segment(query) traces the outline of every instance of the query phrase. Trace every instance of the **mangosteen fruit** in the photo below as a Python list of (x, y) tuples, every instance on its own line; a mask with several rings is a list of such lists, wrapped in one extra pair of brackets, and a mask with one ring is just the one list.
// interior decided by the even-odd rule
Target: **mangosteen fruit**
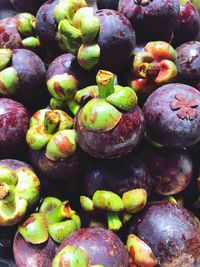
[(192, 146), (200, 141), (200, 135), (199, 131), (200, 123), (200, 92), (194, 88), (190, 86), (184, 84), (176, 83), (165, 85), (160, 87), (154, 92), (149, 96), (144, 105), (143, 110), (144, 115), (146, 123), (146, 131), (148, 136), (155, 141), (162, 145), (169, 147), (180, 147), (182, 148)]
[(6, 18), (10, 18), (14, 17), (17, 13), (15, 10), (11, 9), (0, 9), (0, 20)]
[(42, 45), (46, 46), (49, 50), (59, 49), (63, 51), (71, 53), (78, 56), (78, 61), (82, 68), (89, 70), (93, 69), (98, 70), (101, 68), (110, 70), (111, 71), (117, 71), (125, 66), (133, 52), (135, 41), (135, 32), (130, 22), (119, 12), (112, 10), (106, 9), (95, 11), (92, 7), (88, 7), (86, 2), (83, 0), (79, 1), (67, 0), (54, 0), (46, 3), (40, 8), (36, 16), (36, 31)]
[(4, 158), (9, 157), (13, 158), (17, 157), (20, 158), (22, 157), (26, 147), (26, 133), (28, 129), (29, 123), (29, 113), (27, 109), (21, 104), (17, 102), (10, 99), (4, 98), (0, 98), (0, 158)]
[(44, 64), (40, 58), (33, 52), (26, 49), (16, 49), (12, 50), (8, 49), (0, 49), (1, 62), (0, 69), (0, 94), (3, 96), (13, 98), (27, 105), (32, 106), (34, 101), (35, 108), (37, 106), (36, 102), (40, 102), (40, 97), (45, 99), (46, 93), (45, 82), (45, 78), (46, 72)]
[(118, 11), (128, 18), (132, 24), (136, 32), (137, 41), (147, 41), (158, 40), (169, 41), (176, 25), (179, 13), (180, 7), (179, 0), (120, 0), (119, 2)]
[(177, 61), (178, 73), (180, 82), (193, 86), (199, 90), (200, 90), (200, 42), (196, 41), (192, 41), (183, 44), (176, 49), (177, 53)]
[(32, 14), (36, 14), (37, 11), (40, 7), (45, 1), (46, 0), (27, 0), (29, 1), (25, 0), (10, 0), (10, 1), (14, 7), (18, 12), (30, 12)]
[(81, 229), (72, 234), (63, 241), (58, 249), (55, 257), (52, 262), (52, 267), (65, 266), (74, 264), (76, 261), (77, 267), (106, 267), (128, 267), (129, 263), (127, 250), (122, 242), (115, 234), (108, 230), (101, 228), (89, 228)]
[(149, 266), (174, 267), (197, 267), (200, 263), (200, 233), (199, 222), (197, 218), (195, 218), (193, 214), (179, 205), (163, 202), (151, 202), (146, 208), (140, 216), (132, 221), (130, 233), (131, 233), (128, 239), (127, 246), (131, 257), (134, 263), (145, 267)]

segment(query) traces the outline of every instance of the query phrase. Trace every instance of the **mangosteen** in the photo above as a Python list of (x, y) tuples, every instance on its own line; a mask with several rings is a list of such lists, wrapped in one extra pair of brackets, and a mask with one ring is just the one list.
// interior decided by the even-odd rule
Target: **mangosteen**
[(40, 190), (40, 182), (38, 178), (34, 172), (31, 166), (25, 163), (15, 160), (11, 160), (1, 160), (0, 163), (0, 222), (0, 226), (11, 226), (15, 225), (21, 221), (24, 216), (27, 212), (29, 210), (36, 204), (39, 198)]
[(193, 3), (192, 4), (196, 7), (200, 14), (200, 4), (199, 0), (191, 0), (189, 1)]
[(73, 112), (77, 105), (73, 106), (73, 98), (77, 90), (85, 87), (91, 84), (95, 83), (95, 75), (82, 69), (79, 64), (76, 57), (69, 53), (68, 54), (64, 54), (55, 59), (49, 66), (46, 77), (47, 83), (47, 87), (49, 91), (53, 98), (51, 99), (50, 104), (52, 109), (59, 109), (67, 107)]
[(180, 147), (182, 148), (192, 146), (200, 141), (200, 134), (199, 130), (200, 124), (200, 92), (194, 88), (190, 86), (183, 84), (177, 83), (165, 85), (159, 88), (149, 96), (143, 107), (143, 111), (146, 123), (146, 131), (148, 136), (155, 141), (162, 145), (169, 147)]
[(192, 42), (185, 43), (180, 46), (176, 49), (177, 53), (177, 61), (178, 71), (180, 82), (185, 83), (194, 87), (200, 90), (200, 42), (196, 41), (190, 41)]
[(140, 153), (140, 157), (147, 166), (150, 172), (153, 181), (153, 185), (154, 191), (159, 194), (168, 196), (169, 195), (173, 195), (182, 192), (187, 187), (190, 182), (192, 178), (193, 171), (193, 167), (192, 160), (190, 156), (185, 150), (173, 148), (157, 148), (149, 147), (144, 149)]
[(200, 17), (199, 13), (197, 9), (193, 4), (188, 1), (184, 0), (180, 7), (180, 11), (175, 29), (174, 30), (174, 41), (173, 39), (174, 44), (179, 45), (186, 42), (191, 41), (193, 41), (197, 36), (200, 30)]
[(34, 53), (26, 49), (16, 49), (12, 50), (8, 49), (0, 49), (1, 62), (0, 69), (0, 93), (4, 96), (13, 98), (27, 105), (32, 106), (34, 101), (34, 108), (36, 108), (38, 103), (40, 102), (40, 98), (45, 99), (46, 97), (45, 78), (46, 72), (44, 64), (40, 58)]
[(119, 76), (119, 80), (125, 85), (129, 84), (137, 94), (140, 100), (144, 100), (149, 95), (156, 89), (160, 86), (169, 83), (176, 81), (178, 71), (176, 65), (177, 56), (176, 52), (171, 45), (165, 42), (161, 41), (151, 41), (153, 42), (148, 42), (145, 46), (143, 45), (135, 50), (135, 55), (132, 60), (129, 70), (125, 69), (123, 73)]
[(26, 13), (20, 13), (13, 17), (8, 17), (0, 20), (0, 48), (8, 48), (12, 49), (25, 48), (35, 50), (37, 51), (39, 49), (40, 45), (39, 41), (35, 34), (35, 18), (32, 14)]
[(40, 110), (33, 115), (30, 122), (30, 127), (27, 132), (26, 139), (28, 144), (30, 148), (30, 159), (33, 165), (38, 172), (48, 179), (52, 179), (55, 181), (60, 181), (62, 180), (69, 181), (76, 179), (82, 170), (82, 155), (76, 141), (76, 133), (74, 129), (72, 129), (73, 125), (73, 120), (68, 114), (63, 111), (59, 110), (53, 110), (44, 109)]
[(17, 102), (10, 99), (4, 98), (0, 98), (0, 158), (4, 158), (9, 157), (13, 158), (17, 157), (19, 158), (23, 157), (23, 154), (26, 148), (26, 144), (25, 139), (29, 124), (29, 113), (27, 109), (21, 104)]
[(117, 71), (123, 68), (127, 63), (131, 55), (132, 55), (135, 43), (135, 32), (130, 22), (119, 12), (112, 10), (106, 9), (95, 11), (92, 7), (88, 7), (86, 2), (84, 0), (78, 1), (67, 0), (69, 1), (54, 0), (44, 4), (39, 10), (36, 17), (36, 31), (42, 44), (52, 51), (59, 48), (60, 50), (69, 52), (78, 56), (78, 61), (82, 68), (89, 70), (95, 69), (96, 71), (101, 68), (110, 70), (111, 71)]
[(118, 6), (119, 0), (97, 0), (97, 5), (98, 9), (107, 9), (118, 10)]
[(46, 0), (10, 0), (10, 1), (14, 7), (18, 12), (29, 12), (33, 14), (36, 14), (37, 11), (40, 7), (45, 1)]
[[(131, 229), (130, 232), (131, 234), (128, 239), (127, 246), (131, 257), (134, 263), (145, 267), (149, 266), (174, 267), (197, 267), (200, 263), (200, 231), (198, 219), (194, 217), (192, 213), (180, 206), (175, 204), (163, 202), (151, 202), (146, 208), (140, 216), (132, 221)], [(148, 261), (149, 259), (151, 264), (150, 266)]]
[(82, 266), (91, 267), (104, 267), (102, 266), (111, 267), (128, 267), (129, 265), (128, 254), (123, 243), (115, 234), (108, 230), (101, 228), (84, 228), (86, 229), (81, 229), (72, 234), (63, 241), (58, 249), (55, 257), (52, 262), (52, 267), (65, 266), (70, 265), (76, 262), (77, 267), (84, 267)]
[(176, 25), (179, 13), (180, 7), (179, 0), (120, 0), (119, 3), (118, 10), (125, 16), (129, 19), (133, 26), (136, 32), (137, 41), (147, 41), (158, 40), (169, 41)]
[(84, 100), (90, 99), (87, 103), (80, 108), (75, 117), (75, 128), (77, 132), (77, 139), (80, 146), (86, 153), (93, 157), (105, 159), (118, 158), (131, 152), (134, 148), (138, 146), (142, 140), (144, 135), (144, 128), (145, 124), (142, 112), (137, 105), (137, 97), (133, 90), (129, 87), (123, 87), (118, 85), (114, 85), (114, 74), (108, 71), (100, 70), (96, 76), (97, 82), (97, 86), (91, 86), (78, 91), (75, 96), (75, 100), (80, 103)]
[(74, 232), (81, 228), (81, 224), (80, 219), (77, 213), (70, 208), (69, 201), (62, 201), (57, 198), (52, 197), (48, 197), (43, 200), (39, 211), (32, 214), (19, 226), (18, 231), (15, 236), (13, 249), (14, 255), (15, 260), (18, 266), (23, 267), (49, 267), (52, 260), (55, 255), (57, 249), (59, 244), (69, 235)]

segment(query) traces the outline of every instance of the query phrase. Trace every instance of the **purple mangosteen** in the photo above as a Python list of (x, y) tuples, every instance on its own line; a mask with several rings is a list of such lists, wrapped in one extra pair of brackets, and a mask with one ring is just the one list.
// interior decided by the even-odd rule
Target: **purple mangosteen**
[(162, 145), (169, 147), (180, 147), (182, 148), (192, 146), (200, 141), (200, 134), (199, 130), (200, 126), (200, 92), (194, 88), (190, 86), (183, 84), (177, 83), (165, 85), (159, 88), (149, 96), (144, 105), (143, 110), (144, 115), (146, 123), (146, 131), (148, 136), (155, 141)]
[(14, 7), (18, 12), (29, 12), (33, 14), (36, 14), (37, 11), (40, 7), (45, 1), (46, 0), (10, 0), (10, 1)]

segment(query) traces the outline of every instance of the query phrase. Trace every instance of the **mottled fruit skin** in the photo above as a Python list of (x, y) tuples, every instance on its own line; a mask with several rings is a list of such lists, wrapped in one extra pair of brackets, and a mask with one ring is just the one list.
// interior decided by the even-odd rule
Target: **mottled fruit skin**
[(97, 0), (97, 5), (98, 9), (108, 9), (117, 10), (118, 8), (118, 6), (119, 0)]
[(180, 12), (178, 18), (178, 20), (176, 26), (174, 30), (174, 42), (177, 44), (182, 44), (182, 43), (194, 40), (198, 34), (198, 33), (200, 29), (200, 17), (199, 13), (197, 9), (194, 5), (189, 2), (188, 1), (185, 5), (181, 5), (180, 8)]
[(124, 67), (128, 62), (133, 52), (135, 46), (136, 40), (135, 32), (130, 22), (120, 13), (116, 11), (107, 9), (102, 9), (94, 12), (94, 16), (100, 19), (100, 29), (97, 42), (100, 48), (100, 58), (98, 63), (96, 67), (97, 70), (102, 69), (108, 70), (112, 72), (116, 72), (124, 68)]
[(26, 146), (25, 138), (29, 125), (29, 113), (27, 109), (21, 104), (17, 102), (10, 99), (4, 98), (0, 98), (0, 157), (3, 158), (9, 157), (12, 158), (18, 155), (18, 159), (23, 153), (23, 151)]
[(171, 203), (161, 202), (154, 202), (149, 204), (143, 212), (137, 219), (133, 220), (131, 228), (131, 233), (133, 233), (143, 240), (149, 245), (152, 250), (154, 254), (158, 259), (161, 267), (198, 267), (200, 263), (200, 230), (198, 226), (198, 222), (190, 212), (182, 207)]
[(51, 262), (55, 255), (56, 251), (58, 247), (58, 243), (57, 243), (50, 238), (44, 243), (36, 245), (34, 245), (25, 241), (23, 237), (17, 232), (15, 236), (13, 248), (13, 251), (16, 264), (21, 267), (49, 267), (51, 266)]
[(81, 68), (80, 65), (79, 65), (76, 57), (69, 53), (65, 54), (64, 54), (56, 58), (49, 66), (46, 76), (46, 80), (48, 80), (54, 76), (55, 75), (67, 73), (68, 74), (74, 76), (74, 78), (78, 81), (78, 85), (79, 89), (81, 89), (92, 84), (95, 84), (95, 76)]
[[(184, 44), (183, 44), (176, 49), (177, 53), (177, 62), (179, 77), (180, 82), (185, 83), (189, 85), (191, 85), (198, 89), (198, 84), (200, 84), (200, 42), (196, 41), (192, 41)], [(200, 87), (199, 85), (199, 89), (200, 91)]]
[(128, 254), (123, 243), (115, 234), (110, 231), (106, 229), (100, 228), (86, 228), (77, 231), (64, 240), (59, 248), (57, 253), (63, 248), (67, 246), (67, 245), (71, 245), (83, 248), (89, 253), (90, 259), (90, 265), (100, 264), (106, 267), (129, 267), (128, 258)]
[(91, 198), (95, 192), (95, 191), (100, 190), (106, 190), (111, 191), (121, 196), (125, 192), (134, 189), (141, 188), (145, 189), (149, 194), (151, 190), (151, 183), (152, 181), (149, 172), (147, 168), (143, 163), (143, 162), (137, 159), (133, 155), (129, 155), (115, 160), (110, 161), (106, 160), (89, 160), (86, 169), (84, 176), (84, 187), (83, 191), (87, 196)]
[(140, 157), (149, 169), (153, 182), (153, 188), (156, 193), (163, 195), (171, 195), (179, 193), (185, 189), (188, 185), (192, 178), (193, 168), (192, 160), (189, 155), (186, 151), (180, 149), (176, 149), (158, 148), (149, 147), (141, 151)]
[(17, 73), (19, 80), (19, 85), (17, 91), (13, 97), (17, 100), (23, 103), (31, 105), (35, 101), (34, 105), (36, 108), (36, 103), (37, 103), (43, 98), (45, 99), (46, 92), (45, 81), (46, 72), (44, 64), (40, 58), (33, 52), (26, 49), (16, 49), (12, 51), (12, 65), (15, 69)]
[[(125, 0), (120, 0), (118, 10), (130, 20), (136, 32), (137, 41), (164, 40), (170, 40), (171, 35), (176, 24), (179, 13), (180, 6), (178, 0), (156, 0), (150, 1), (141, 0), (143, 1)], [(148, 4), (143, 6), (142, 3), (144, 2), (148, 2)], [(137, 2), (141, 2), (141, 4), (136, 4)]]
[(76, 120), (75, 127), (77, 132), (77, 136), (78, 142), (81, 148), (88, 154), (93, 157), (98, 158), (118, 158), (122, 156), (131, 152), (135, 147), (139, 145), (142, 140), (144, 135), (145, 123), (143, 115), (141, 110), (137, 105), (131, 110), (123, 114), (118, 124), (112, 129), (106, 132), (98, 132), (87, 130), (81, 123), (76, 116)]
[(200, 141), (200, 134), (199, 130), (200, 124), (200, 92), (194, 88), (190, 86), (183, 84), (176, 83), (172, 84), (165, 85), (159, 88), (149, 96), (143, 107), (143, 111), (146, 123), (146, 130), (149, 137), (155, 141), (165, 146), (172, 147), (188, 147), (194, 145)]
[(34, 14), (36, 14), (37, 11), (40, 7), (45, 1), (46, 0), (10, 0), (10, 1), (14, 7), (18, 12), (26, 12)]

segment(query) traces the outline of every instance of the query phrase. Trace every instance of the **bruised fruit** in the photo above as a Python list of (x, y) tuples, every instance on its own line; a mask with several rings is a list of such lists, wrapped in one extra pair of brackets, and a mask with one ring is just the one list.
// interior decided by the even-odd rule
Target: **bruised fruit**
[(80, 103), (83, 99), (92, 98), (77, 112), (75, 120), (75, 128), (77, 132), (77, 139), (80, 146), (86, 153), (96, 158), (118, 158), (125, 154), (127, 154), (132, 151), (135, 147), (139, 145), (143, 137), (145, 124), (142, 112), (137, 105), (137, 96), (131, 88), (114, 85), (114, 74), (108, 71), (100, 70), (96, 76), (97, 82), (97, 86), (91, 86), (78, 91), (75, 96), (75, 100)]
[(128, 255), (127, 251), (124, 245), (120, 239), (116, 235), (110, 231), (102, 228), (86, 228), (75, 232), (65, 239), (61, 244), (52, 263), (52, 267), (73, 265), (76, 261), (77, 267), (120, 267), (129, 267)]
[(188, 147), (194, 145), (200, 141), (200, 135), (199, 131), (200, 123), (200, 92), (194, 88), (190, 86), (183, 84), (176, 83), (172, 84), (165, 85), (159, 88), (149, 96), (143, 107), (143, 111), (146, 123), (146, 127), (147, 135), (152, 139), (162, 145), (170, 147)]

